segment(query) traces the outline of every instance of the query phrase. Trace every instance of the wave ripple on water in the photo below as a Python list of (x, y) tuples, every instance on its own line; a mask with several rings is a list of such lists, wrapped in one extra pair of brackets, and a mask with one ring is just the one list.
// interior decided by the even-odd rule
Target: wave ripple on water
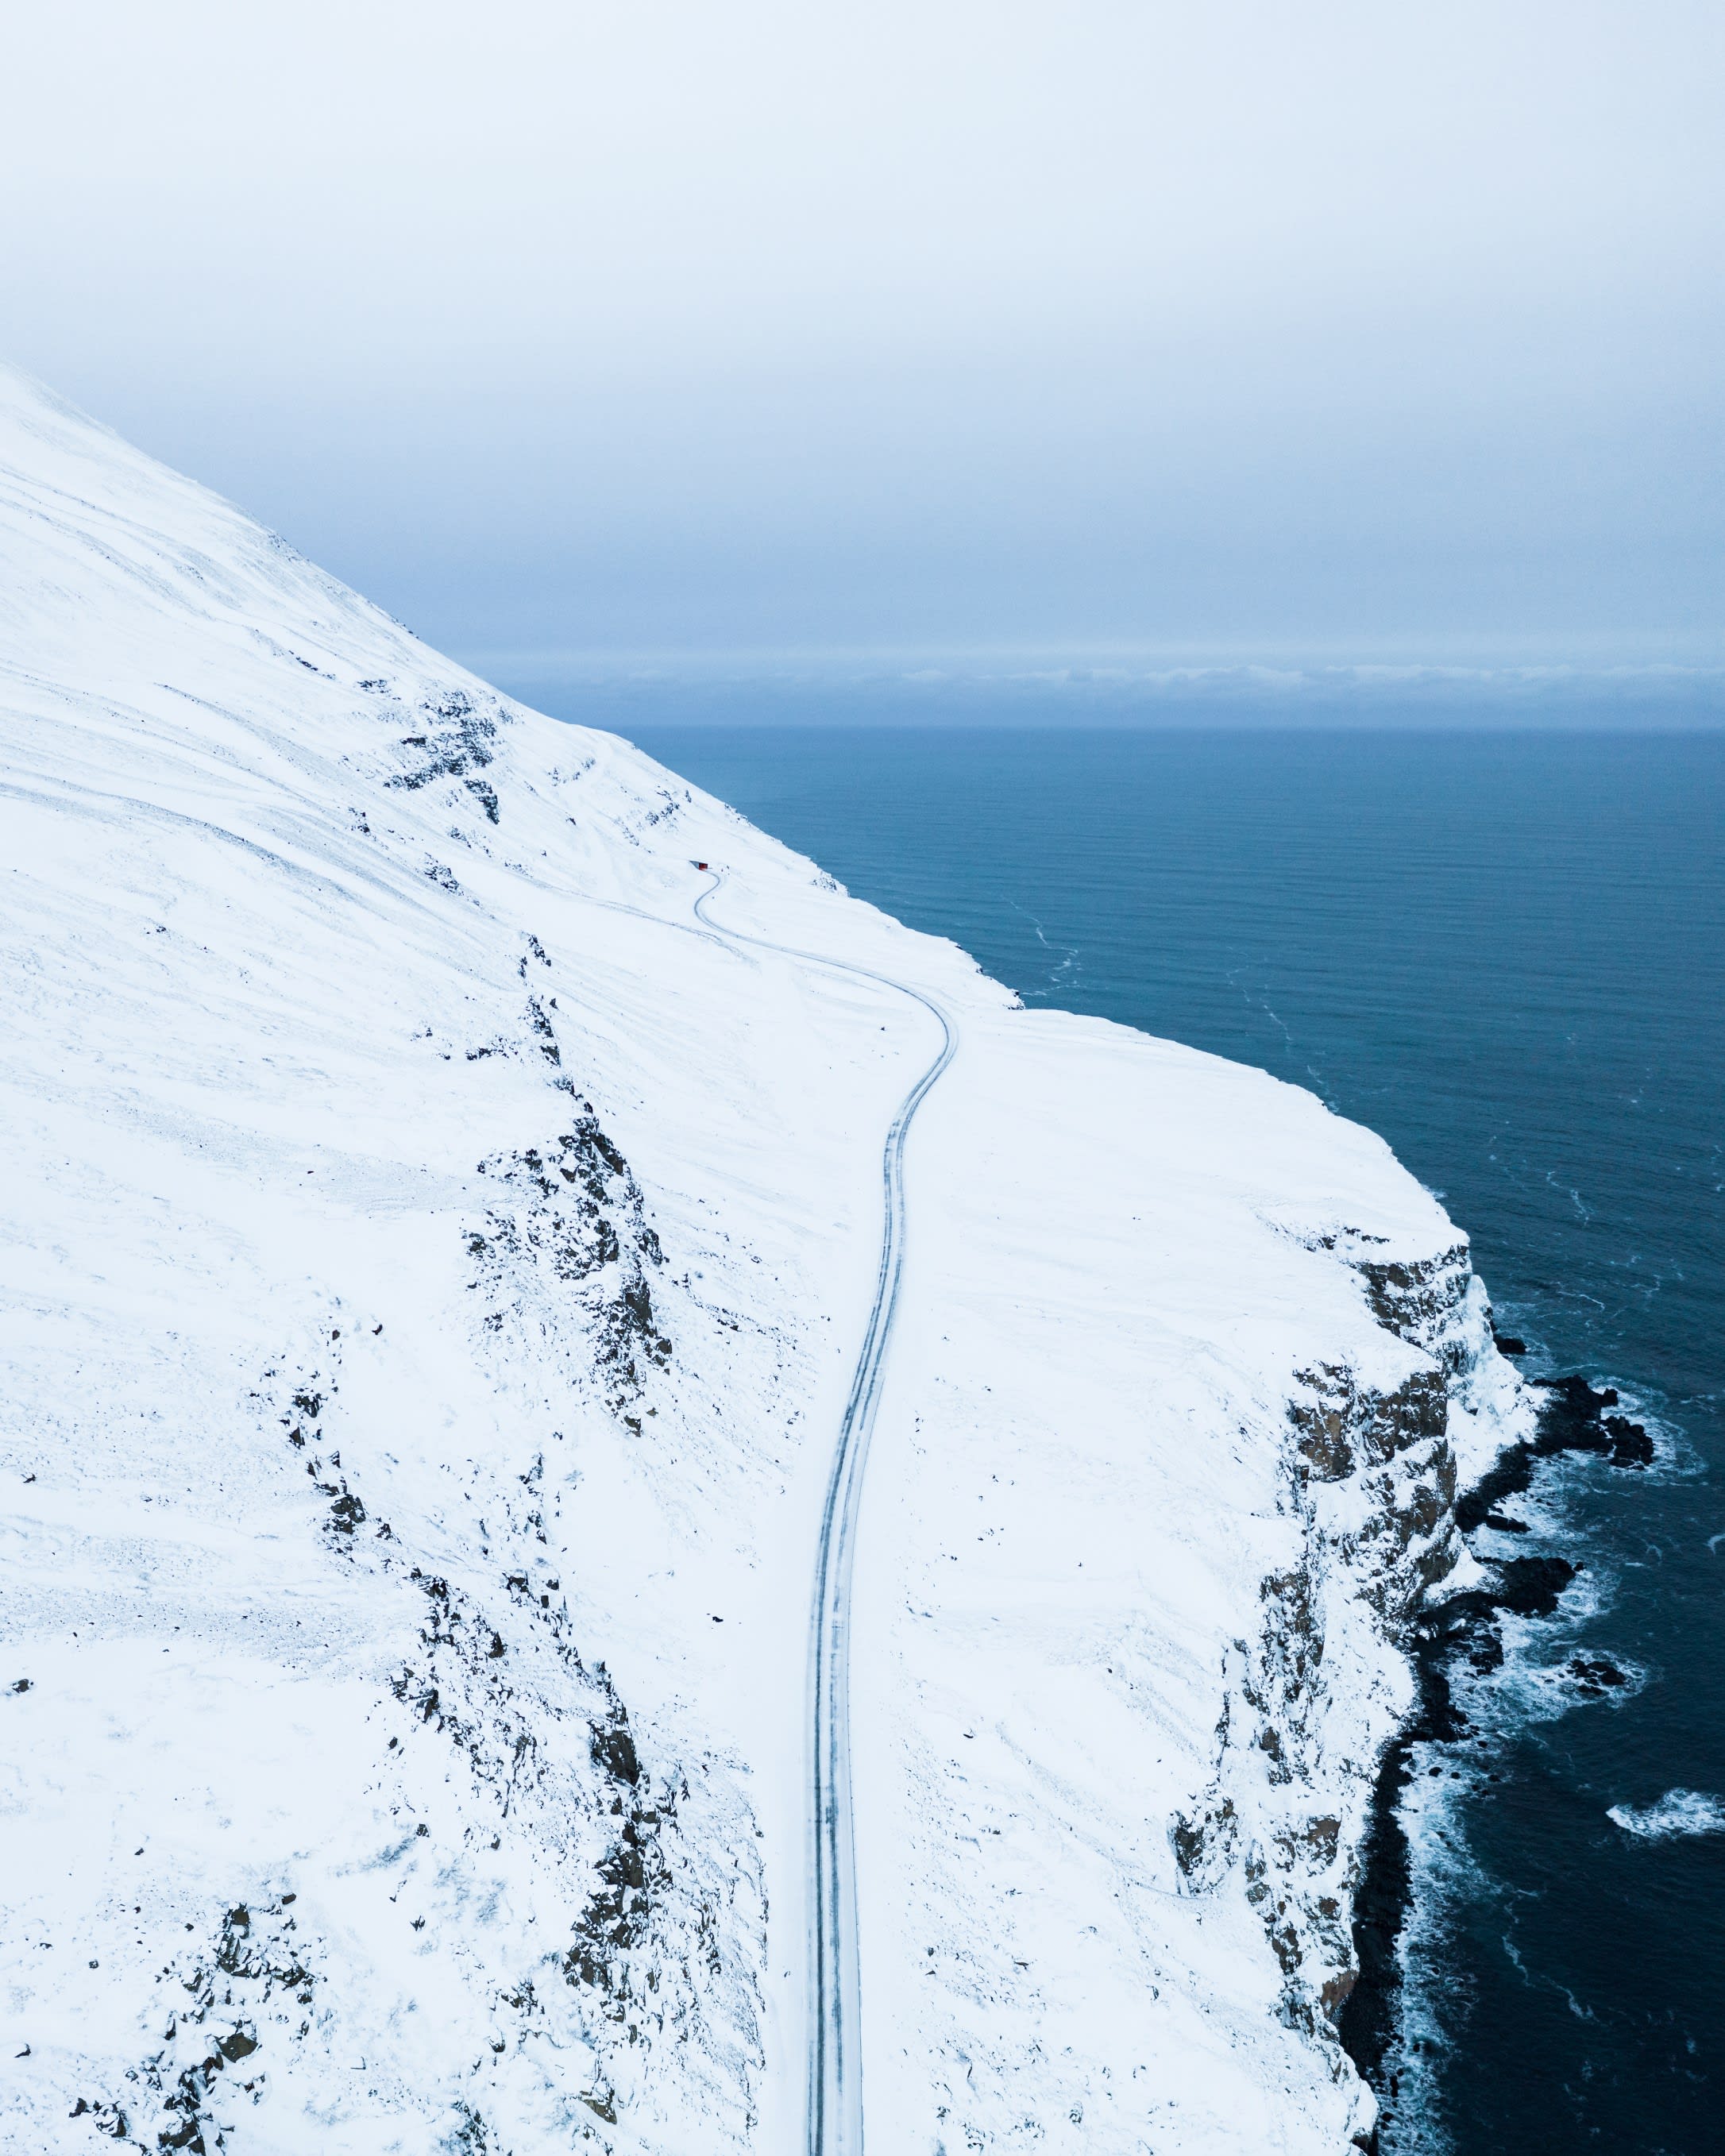
[(1623, 1804), (1609, 1806), (1607, 1815), (1617, 1826), (1633, 1835), (1651, 1840), (1666, 1840), (1682, 1836), (1725, 1833), (1725, 1801), (1714, 1795), (1676, 1788), (1652, 1804), (1640, 1809)]

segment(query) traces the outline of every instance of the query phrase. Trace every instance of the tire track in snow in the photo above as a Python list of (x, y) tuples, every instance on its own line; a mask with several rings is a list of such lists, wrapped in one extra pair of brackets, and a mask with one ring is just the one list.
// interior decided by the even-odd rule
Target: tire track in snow
[(866, 968), (721, 927), (704, 909), (726, 879), (721, 870), (694, 902), (696, 920), (724, 937), (884, 986), (907, 996), (931, 1014), (942, 1029), (942, 1048), (900, 1102), (882, 1150), (883, 1235), (874, 1296), (838, 1436), (821, 1518), (814, 1604), (809, 1717), (812, 1747), (812, 1856), (814, 1889), (810, 1942), (813, 2000), (809, 2031), (808, 2137), (809, 2156), (862, 2156), (864, 2130), (860, 2041), (860, 1991), (850, 1726), (850, 1619), (855, 1537), (867, 1456), (902, 1276), (905, 1220), (903, 1155), (909, 1128), (921, 1104), (956, 1054), (959, 1036), (950, 1014), (920, 989)]

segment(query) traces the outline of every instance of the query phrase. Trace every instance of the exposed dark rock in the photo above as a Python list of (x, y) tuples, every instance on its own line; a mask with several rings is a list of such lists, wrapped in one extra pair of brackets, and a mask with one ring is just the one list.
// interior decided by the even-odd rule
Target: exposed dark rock
[(1546, 1394), (1533, 1439), (1511, 1449), (1478, 1483), (1460, 1497), (1456, 1509), (1457, 1525), (1463, 1532), (1472, 1532), (1504, 1500), (1527, 1490), (1538, 1462), (1566, 1451), (1590, 1453), (1610, 1459), (1615, 1466), (1641, 1467), (1651, 1463), (1653, 1442), (1642, 1425), (1604, 1412), (1619, 1404), (1615, 1389), (1594, 1390), (1584, 1378), (1573, 1374), (1564, 1378), (1532, 1380)]
[(1421, 1443), (1444, 1435), (1447, 1413), (1447, 1384), (1441, 1369), (1417, 1371), (1389, 1394), (1358, 1386), (1351, 1370), (1322, 1363), (1296, 1375), (1313, 1397), (1290, 1402), (1289, 1415), (1299, 1434), (1298, 1450), (1312, 1476), (1322, 1481), (1343, 1481), (1365, 1466), (1379, 1465)]
[(343, 1482), (331, 1505), (331, 1526), (333, 1532), (351, 1537), (367, 1516), (363, 1505)]
[(542, 1054), (554, 1065), (561, 1065), (561, 1053), (551, 1020), (537, 997), (531, 997), (528, 1004), (528, 1018), (531, 1029), (539, 1040)]
[[(605, 2019), (627, 2032), (626, 2041), (634, 2043), (659, 1984), (655, 1969), (675, 1887), (665, 1849), (675, 1830), (678, 1803), (687, 1787), (669, 1780), (657, 1785), (642, 1768), (625, 1711), (602, 1666), (594, 1674), (608, 1686), (608, 1712), (590, 1728), (590, 1757), (607, 1779), (612, 1825), (608, 1844), (596, 1868), (598, 1884), (572, 1928), (572, 1942), (557, 1963), (565, 1982), (595, 1993)], [(614, 2102), (614, 2091), (605, 2085), (584, 2099), (605, 2117)]]
[(1466, 1355), (1466, 1333), (1461, 1320), (1472, 1273), (1466, 1244), (1456, 1244), (1426, 1260), (1396, 1262), (1350, 1256), (1364, 1284), (1368, 1301), (1378, 1322), (1399, 1337), (1434, 1356), (1450, 1378), (1459, 1374)]
[[(1500, 1617), (1505, 1612), (1531, 1620), (1550, 1617), (1581, 1566), (1561, 1557), (1548, 1555), (1497, 1560), (1487, 1584), (1442, 1600), (1419, 1614), (1411, 1643), (1416, 1689), (1415, 1709), (1380, 1762), (1355, 1901), (1353, 1934), (1361, 1979), (1342, 2008), (1339, 2024), (1343, 2046), (1392, 2117), (1398, 2093), (1388, 2070), (1400, 2040), (1401, 1979), (1398, 1947), (1411, 1889), (1411, 1851), (1399, 1811), (1417, 1746), (1453, 1743), (1468, 1735), (1470, 1726), (1455, 1699), (1454, 1681), (1465, 1671), (1486, 1674), (1503, 1661)], [(1502, 1501), (1528, 1489), (1537, 1464), (1565, 1451), (1591, 1453), (1621, 1467), (1642, 1468), (1652, 1459), (1652, 1442), (1640, 1425), (1604, 1413), (1619, 1404), (1616, 1393), (1572, 1376), (1534, 1381), (1545, 1394), (1534, 1435), (1512, 1449), (1455, 1505), (1455, 1524), (1466, 1533), (1485, 1526), (1511, 1534), (1528, 1532), (1527, 1525), (1498, 1511)], [(1565, 1667), (1571, 1683), (1584, 1698), (1604, 1698), (1630, 1679), (1605, 1657), (1576, 1655)]]
[(666, 1367), (674, 1351), (655, 1314), (649, 1275), (665, 1262), (658, 1236), (647, 1224), (641, 1193), (623, 1156), (587, 1108), (569, 1130), (545, 1147), (490, 1157), (479, 1166), (515, 1203), (495, 1207), (486, 1218), (486, 1232), (469, 1231), (466, 1247), (477, 1263), (476, 1285), (493, 1305), (485, 1322), (492, 1329), (539, 1297), (579, 1313), (588, 1323), (584, 1359), (598, 1373), (608, 1408), (634, 1424), (625, 1412), (639, 1396), (647, 1370)]
[[(1450, 1386), (1466, 1373), (1478, 1333), (1467, 1319), (1471, 1276), (1466, 1245), (1457, 1243), (1420, 1262), (1359, 1255), (1381, 1239), (1343, 1229), (1314, 1240), (1356, 1268), (1376, 1322), (1420, 1354), (1419, 1364), (1390, 1386), (1369, 1384), (1350, 1366), (1321, 1363), (1299, 1371), (1289, 1404), (1291, 1502), (1305, 1532), (1301, 1562), (1263, 1580), (1259, 1637), (1235, 1643), (1214, 1779), (1203, 1799), (1170, 1823), (1171, 1842), (1183, 1892), (1205, 1893), (1236, 1863), (1282, 1975), (1280, 2014), (1286, 2024), (1329, 2042), (1358, 1986), (1358, 1963), (1348, 1917), (1357, 1857), (1341, 1845), (1341, 1820), (1327, 1812), (1250, 1840), (1227, 1787), (1230, 1752), (1250, 1747), (1271, 1785), (1291, 1793), (1317, 1783), (1322, 1771), (1322, 1733), (1328, 1708), (1324, 1607), (1342, 1580), (1373, 1611), (1385, 1639), (1408, 1645), (1432, 1585), (1453, 1570), (1460, 1549), (1452, 1523), (1457, 1474), (1447, 1432)], [(1325, 1491), (1344, 1483), (1366, 1501), (1336, 1508)]]
[(1177, 1813), (1169, 1830), (1176, 1861), (1186, 1890), (1202, 1893), (1217, 1882), (1231, 1856), (1238, 1833), (1235, 1808), (1231, 1799), (1219, 1795), (1209, 1807), (1191, 1815)]
[(1576, 1653), (1563, 1667), (1574, 1689), (1586, 1697), (1603, 1697), (1630, 1684), (1630, 1676), (1607, 1656)]
[[(190, 1964), (170, 1965), (157, 1982), (173, 1978), (173, 2004), (159, 2049), (126, 2073), (135, 2093), (124, 2102), (79, 2100), (72, 2116), (89, 2116), (100, 2133), (190, 2156), (211, 2156), (223, 2143), (210, 2109), (219, 2082), (228, 2106), (261, 2100), (264, 2076), (250, 2062), (264, 2046), (259, 2022), (268, 2019), (293, 2042), (305, 2035), (316, 1981), (297, 1947), (289, 1894), (262, 1908), (242, 1904), (229, 1909)], [(187, 2030), (193, 2033), (191, 2063), (182, 2065), (188, 2047), (182, 2039)]]
[[(492, 697), (483, 708), (462, 690), (450, 690), (434, 703), (428, 701), (419, 707), (423, 732), (403, 737), (402, 746), (420, 751), (409, 768), (394, 776), (388, 783), (398, 788), (417, 791), (440, 778), (467, 778), (494, 761), (493, 744), (505, 715), (502, 705)], [(495, 796), (487, 784), (480, 794), (492, 797), (487, 813), (495, 820)]]
[(1606, 1415), (1603, 1420), (1603, 1428), (1611, 1440), (1611, 1460), (1615, 1466), (1643, 1467), (1651, 1464), (1655, 1454), (1652, 1439), (1644, 1426), (1617, 1415)]
[(640, 1768), (625, 1715), (619, 1704), (607, 1724), (594, 1726), (592, 1734), (592, 1756), (613, 1781), (634, 1788), (640, 1780)]

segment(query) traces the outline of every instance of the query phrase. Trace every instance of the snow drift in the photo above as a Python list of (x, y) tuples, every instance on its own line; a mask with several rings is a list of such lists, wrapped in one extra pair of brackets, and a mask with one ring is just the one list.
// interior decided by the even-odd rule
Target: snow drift
[(807, 1650), (817, 1517), (879, 1253), (881, 1134), (931, 1044), (931, 1018), (905, 996), (705, 929), (694, 860), (724, 866), (715, 921), (912, 983), (952, 1014), (961, 1045), (910, 1135), (906, 1289), (868, 1473), (852, 1627), (865, 2076), (870, 2138), (880, 2150), (1337, 2151), (1373, 2115), (1333, 2028), (1353, 1974), (1349, 1900), (1374, 1763), (1410, 1692), (1399, 1638), (1420, 1596), (1465, 1565), (1450, 1515), (1456, 1481), (1522, 1421), (1460, 1235), (1378, 1140), (1269, 1077), (1091, 1019), (1024, 1009), (952, 946), (909, 932), (620, 741), (526, 711), (439, 656), (242, 515), (14, 376), (0, 374), (0, 694), (3, 705), (4, 1632), (0, 1691), (6, 2143), (285, 2152), (789, 2151), (803, 2144), (807, 2003)]

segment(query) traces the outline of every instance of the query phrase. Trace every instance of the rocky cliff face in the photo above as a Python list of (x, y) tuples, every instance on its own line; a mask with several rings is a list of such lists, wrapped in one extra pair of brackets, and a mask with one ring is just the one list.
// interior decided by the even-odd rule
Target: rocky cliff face
[(852, 1629), (868, 2130), (893, 2149), (1337, 2150), (1372, 2116), (1332, 2029), (1353, 1973), (1349, 1907), (1374, 1764), (1409, 1695), (1403, 1640), (1420, 1596), (1465, 1578), (1452, 1500), (1523, 1417), (1455, 1230), (1377, 1141), (1269, 1078), (1093, 1021), (1024, 1010), (950, 946), (906, 932), (620, 742), (527, 713), (443, 660), (244, 518), (16, 378), (0, 376), (0, 815), (8, 869), (0, 1104), (14, 1164), (0, 1192), (9, 1374), (0, 1449), (5, 1521), (4, 2138), (21, 2148), (402, 2151), (790, 2151), (802, 2145), (808, 1834), (803, 1702), (816, 1520), (878, 1257), (880, 1142), (932, 1024), (910, 998), (716, 933), (693, 916), (694, 859), (722, 862), (728, 926), (913, 983), (952, 1014), (960, 1046), (911, 1136), (906, 1288), (871, 1455)]
[[(1373, 1240), (1346, 1232), (1323, 1240), (1359, 1273), (1368, 1308), (1382, 1331), (1408, 1351), (1399, 1375), (1392, 1354), (1373, 1378), (1350, 1363), (1317, 1363), (1296, 1372), (1288, 1406), (1287, 1505), (1301, 1535), (1298, 1563), (1261, 1581), (1262, 1622), (1254, 1637), (1236, 1640), (1218, 1736), (1215, 1774), (1200, 1809), (1173, 1824), (1177, 1859), (1189, 1892), (1212, 1893), (1236, 1870), (1281, 1969), (1281, 2017), (1327, 2047), (1337, 2045), (1336, 2020), (1359, 1974), (1351, 1930), (1363, 1824), (1362, 1777), (1386, 1735), (1383, 1709), (1406, 1711), (1403, 1658), (1415, 1616), (1462, 1567), (1472, 1565), (1456, 1532), (1457, 1452), (1476, 1453), (1482, 1416), (1492, 1443), (1526, 1423), (1517, 1381), (1494, 1349), (1485, 1297), (1460, 1241), (1425, 1257), (1392, 1261), (1363, 1255)], [(1364, 1661), (1381, 1670), (1387, 1702), (1334, 1681), (1337, 1666)]]

